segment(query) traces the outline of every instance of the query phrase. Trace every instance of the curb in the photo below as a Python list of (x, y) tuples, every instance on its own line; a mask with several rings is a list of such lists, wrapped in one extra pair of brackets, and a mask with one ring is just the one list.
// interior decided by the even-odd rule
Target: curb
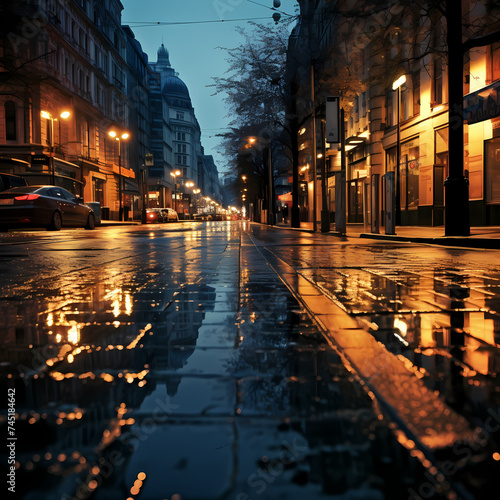
[(429, 244), (443, 246), (447, 246), (482, 249), (500, 249), (500, 240), (496, 239), (489, 239), (469, 237), (455, 237), (451, 236), (447, 237), (409, 237), (393, 235), (387, 235), (367, 233), (362, 233), (358, 236), (361, 238), (412, 243)]

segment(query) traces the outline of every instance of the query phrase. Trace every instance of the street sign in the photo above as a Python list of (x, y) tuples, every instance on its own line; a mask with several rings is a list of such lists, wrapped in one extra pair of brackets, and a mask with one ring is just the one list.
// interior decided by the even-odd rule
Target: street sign
[(32, 165), (48, 165), (49, 161), (49, 157), (46, 155), (42, 155), (34, 155), (31, 157), (31, 161)]
[(327, 143), (340, 143), (340, 131), (339, 108), (339, 96), (327, 96), (326, 99), (326, 124), (325, 129), (326, 137), (325, 139)]
[(154, 166), (154, 158), (153, 154), (149, 153), (145, 155), (145, 166)]

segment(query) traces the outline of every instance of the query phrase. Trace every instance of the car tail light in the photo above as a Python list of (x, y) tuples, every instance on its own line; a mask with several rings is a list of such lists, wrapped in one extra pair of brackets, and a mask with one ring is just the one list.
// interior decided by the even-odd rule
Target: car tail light
[(36, 194), (26, 194), (28, 195), (23, 195), (15, 197), (15, 200), (20, 201), (29, 201), (33, 200), (38, 199), (40, 195)]

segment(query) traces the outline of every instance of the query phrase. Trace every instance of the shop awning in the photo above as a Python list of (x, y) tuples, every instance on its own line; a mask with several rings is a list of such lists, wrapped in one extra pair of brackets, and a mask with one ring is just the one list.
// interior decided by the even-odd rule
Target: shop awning
[(286, 203), (292, 203), (292, 194), (293, 193), (290, 192), (279, 195), (278, 194), (278, 199), (283, 202)]
[(140, 194), (139, 188), (137, 183), (126, 178), (124, 180), (124, 192), (129, 193)]

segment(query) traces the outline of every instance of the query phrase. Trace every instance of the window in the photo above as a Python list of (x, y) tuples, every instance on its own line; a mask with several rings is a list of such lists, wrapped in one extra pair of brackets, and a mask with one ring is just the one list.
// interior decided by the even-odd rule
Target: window
[(176, 163), (179, 165), (187, 165), (187, 156), (185, 155), (176, 155)]
[(6, 132), (6, 140), (17, 140), (16, 114), (16, 106), (14, 101), (7, 101), (5, 104), (5, 110)]
[(433, 98), (434, 104), (442, 104), (443, 100), (443, 79), (442, 62), (439, 58), (438, 60), (434, 62), (434, 79)]
[(420, 169), (419, 154), (419, 142), (418, 138), (401, 144), (400, 167), (400, 191), (401, 209), (406, 210), (417, 209), (419, 202), (419, 173)]
[(387, 127), (392, 127), (396, 123), (395, 114), (396, 113), (393, 98), (394, 100), (394, 92), (391, 87), (388, 87), (386, 91), (386, 123)]
[(186, 136), (185, 132), (177, 132), (177, 140), (180, 141), (186, 141)]
[(179, 120), (184, 120), (184, 113), (182, 112), (176, 112), (176, 119)]
[(485, 172), (486, 176), (485, 191), (485, 195), (487, 203), (500, 203), (500, 137), (499, 137), (484, 141), (485, 149)]
[(103, 207), (104, 205), (104, 180), (99, 178), (93, 177), (93, 198), (95, 202), (99, 202)]
[(412, 74), (412, 81), (413, 101), (413, 116), (420, 114), (420, 71), (417, 71)]
[(495, 81), (500, 79), (500, 42), (496, 42), (490, 46), (488, 66), (488, 72), (487, 77), (488, 83)]

